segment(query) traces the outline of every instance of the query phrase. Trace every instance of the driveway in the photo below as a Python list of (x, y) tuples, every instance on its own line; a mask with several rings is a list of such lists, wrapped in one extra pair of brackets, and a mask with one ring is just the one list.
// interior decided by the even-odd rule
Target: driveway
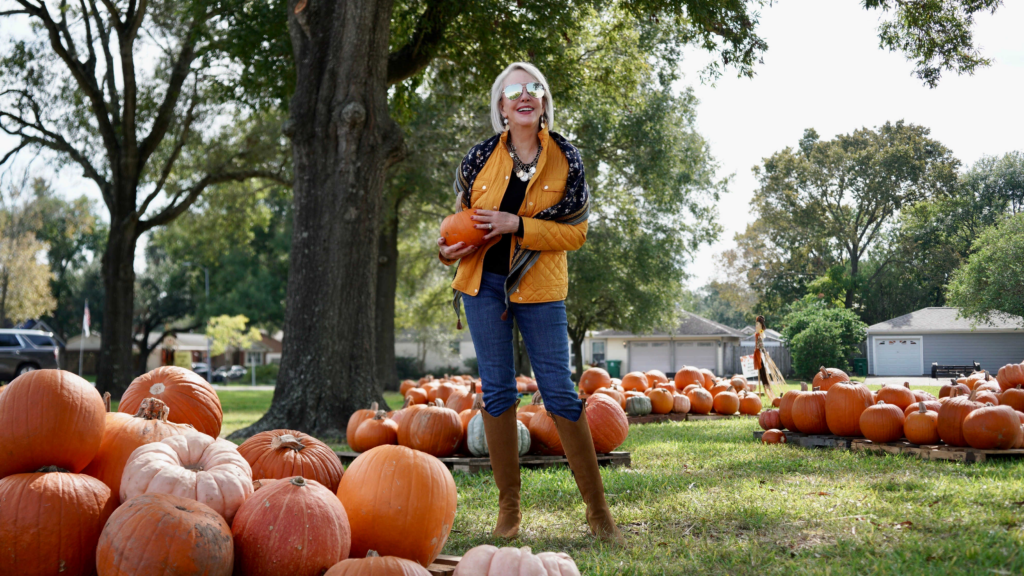
[(870, 376), (865, 379), (865, 385), (904, 384), (902, 383), (909, 382), (911, 388), (918, 388), (924, 386), (934, 386), (938, 387), (949, 383), (949, 378), (941, 378), (935, 379), (925, 376)]

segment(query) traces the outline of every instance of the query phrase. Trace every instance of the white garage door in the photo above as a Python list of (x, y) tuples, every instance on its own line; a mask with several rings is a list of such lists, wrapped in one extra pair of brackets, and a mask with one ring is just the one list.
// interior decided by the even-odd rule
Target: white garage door
[(689, 342), (676, 342), (675, 370), (679, 370), (684, 366), (694, 366), (715, 371), (717, 370), (717, 349), (716, 342), (712, 341), (703, 342), (699, 341), (691, 341)]
[(645, 372), (651, 370), (659, 370), (665, 372), (671, 372), (671, 349), (669, 341), (660, 341), (638, 342), (630, 342), (630, 371), (640, 371)]
[(923, 374), (922, 350), (923, 344), (921, 337), (873, 337), (874, 346), (873, 355), (874, 359), (873, 374), (880, 376), (898, 376), (919, 375)]

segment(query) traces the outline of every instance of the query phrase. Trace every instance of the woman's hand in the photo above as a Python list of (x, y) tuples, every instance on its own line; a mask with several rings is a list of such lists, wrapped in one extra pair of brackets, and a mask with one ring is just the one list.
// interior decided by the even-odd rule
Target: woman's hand
[(447, 260), (458, 260), (473, 253), (477, 250), (477, 246), (467, 246), (465, 242), (458, 242), (451, 246), (447, 246), (444, 238), (440, 237), (437, 241), (441, 255)]
[(486, 241), (503, 234), (518, 232), (520, 217), (517, 215), (499, 211), (477, 209), (475, 215), (471, 217), (473, 221), (481, 222), (474, 226), (478, 229), (485, 229), (490, 231), (484, 238)]

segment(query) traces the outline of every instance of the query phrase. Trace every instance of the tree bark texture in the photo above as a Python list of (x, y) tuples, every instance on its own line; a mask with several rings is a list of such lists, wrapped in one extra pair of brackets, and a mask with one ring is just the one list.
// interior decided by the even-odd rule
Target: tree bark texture
[(292, 139), (294, 166), (294, 222), (287, 295), (282, 362), (271, 408), (257, 423), (232, 435), (237, 438), (276, 428), (298, 429), (321, 438), (343, 438), (349, 414), (375, 401), (384, 404), (378, 377), (375, 343), (379, 224), (386, 168), (402, 156), (402, 135), (389, 115), (387, 103), (387, 59), (392, 2), (388, 0), (291, 0), (288, 5), (290, 34), (296, 63), (296, 90), (291, 102), (291, 117), (286, 131)]
[(380, 232), (377, 277), (376, 319), (377, 329), (377, 360), (378, 380), (383, 390), (399, 390), (399, 385), (395, 353), (395, 301), (397, 289), (398, 257), (398, 231), (399, 221), (398, 212), (395, 208), (386, 215)]
[(134, 378), (133, 355), (133, 318), (135, 278), (134, 265), (134, 254), (137, 239), (133, 225), (111, 226), (106, 249), (102, 257), (102, 268), (104, 287), (103, 323), (101, 329), (101, 344), (97, 370), (97, 389), (101, 392), (109, 392), (113, 398), (119, 398)]

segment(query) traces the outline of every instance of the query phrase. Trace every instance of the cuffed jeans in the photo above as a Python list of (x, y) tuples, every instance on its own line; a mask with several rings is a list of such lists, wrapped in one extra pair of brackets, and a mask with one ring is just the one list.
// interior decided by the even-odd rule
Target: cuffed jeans
[(492, 416), (497, 417), (515, 404), (517, 397), (514, 362), (513, 337), (513, 317), (518, 323), (545, 407), (550, 412), (575, 422), (579, 419), (583, 405), (576, 392), (571, 378), (567, 320), (564, 301), (510, 305), (508, 320), (502, 321), (501, 316), (505, 309), (504, 276), (483, 271), (478, 295), (464, 294), (463, 299), (467, 321), (475, 348), (482, 385), (485, 410)]

